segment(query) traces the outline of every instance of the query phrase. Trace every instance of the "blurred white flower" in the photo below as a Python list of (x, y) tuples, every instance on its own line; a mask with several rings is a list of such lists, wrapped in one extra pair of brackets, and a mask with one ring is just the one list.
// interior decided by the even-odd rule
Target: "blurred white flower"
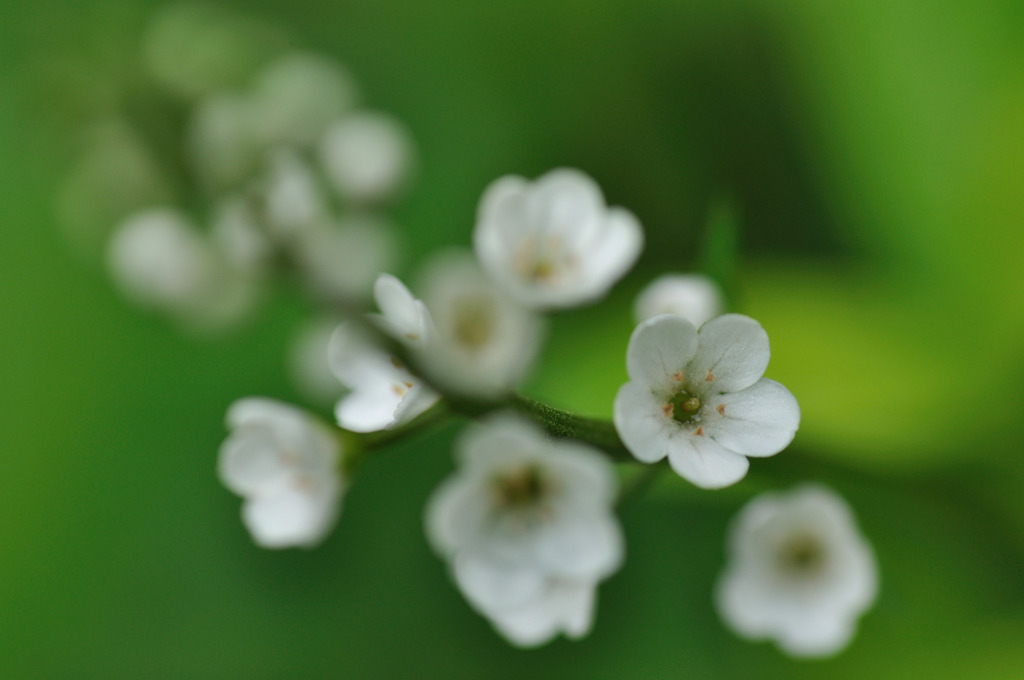
[(150, 150), (128, 124), (118, 119), (107, 119), (89, 127), (83, 135), (84, 148), (59, 189), (55, 203), (56, 217), (67, 241), (76, 251), (90, 260), (100, 260), (110, 234), (119, 222), (134, 212), (169, 200), (171, 193), (163, 173)]
[(328, 299), (357, 300), (368, 298), (379, 273), (392, 267), (396, 259), (396, 247), (393, 227), (382, 219), (366, 215), (350, 215), (337, 220), (318, 221), (294, 235), (289, 244), (292, 254), (315, 292)]
[(331, 123), (321, 141), (319, 149), (321, 162), (326, 174), (338, 194), (350, 201), (360, 203), (381, 201), (391, 198), (399, 191), (412, 169), (414, 158), (412, 137), (406, 127), (393, 116), (382, 113), (362, 111), (341, 118)]
[(331, 338), (340, 321), (331, 317), (323, 317), (309, 320), (300, 326), (291, 336), (287, 356), (287, 373), (294, 388), (311, 403), (318, 405), (334, 404), (344, 393), (345, 389), (332, 372), (328, 358), (328, 350)]
[(470, 252), (450, 250), (433, 255), (421, 274), (418, 289), (431, 317), (435, 331), (431, 341), (424, 349), (423, 369), (437, 382), (463, 394), (487, 398), (497, 396), (514, 388), (529, 367), (539, 348), (543, 333), (542, 321), (534, 314), (507, 298), (482, 271)]
[(335, 330), (329, 343), (328, 356), (330, 368), (338, 380), (351, 391), (336, 404), (335, 415), (340, 426), (353, 432), (370, 432), (398, 427), (409, 422), (436, 403), (440, 396), (410, 372), (401, 361), (381, 349), (353, 324), (344, 323)]
[(425, 521), (427, 535), (436, 552), (451, 563), (455, 582), (474, 608), (489, 619), (506, 638), (518, 646), (538, 646), (562, 631), (573, 639), (585, 635), (592, 625), (596, 585), (618, 569), (625, 554), (621, 529), (612, 509), (617, 483), (611, 463), (598, 452), (580, 443), (551, 440), (533, 425), (515, 416), (500, 414), (467, 429), (456, 445), (456, 457), (460, 468), (435, 491), (427, 506)]
[(125, 296), (140, 305), (160, 310), (173, 316), (176, 320), (199, 330), (219, 330), (236, 324), (251, 312), (258, 298), (258, 291), (252, 281), (227, 265), (208, 239), (182, 214), (170, 208), (155, 208), (132, 215), (118, 228), (108, 247), (107, 262), (112, 278)]
[(669, 274), (660, 277), (649, 284), (638, 296), (634, 305), (634, 313), (637, 324), (660, 314), (673, 314), (686, 319), (698, 328), (705, 322), (722, 314), (724, 309), (723, 297), (720, 289), (714, 281), (705, 276), (697, 274), (684, 275), (676, 274)]
[(283, 38), (267, 26), (221, 8), (203, 4), (177, 3), (162, 7), (153, 16), (142, 38), (142, 61), (149, 73), (166, 90), (184, 99), (192, 99), (224, 87), (239, 84), (251, 71), (268, 49), (283, 42)]
[(627, 449), (641, 462), (654, 463), (666, 457), (676, 473), (702, 488), (722, 488), (743, 478), (749, 466), (747, 456), (761, 457), (774, 455), (791, 443), (799, 424), (800, 412), (796, 400), (784, 386), (762, 376), (770, 358), (768, 335), (754, 319), (731, 313), (709, 321), (697, 331), (689, 321), (673, 315), (661, 315), (641, 323), (633, 332), (627, 351), (627, 370), (630, 381), (621, 387), (614, 402), (614, 424)]
[(143, 305), (172, 309), (183, 308), (196, 304), (211, 286), (217, 264), (213, 249), (187, 217), (170, 208), (157, 208), (136, 213), (123, 222), (111, 240), (108, 251), (108, 264), (112, 277), (126, 296)]
[(233, 195), (221, 200), (214, 209), (211, 231), (213, 242), (219, 249), (227, 262), (239, 271), (257, 275), (261, 274), (270, 264), (274, 254), (274, 246), (260, 227), (259, 220), (251, 203), (241, 196)]
[(772, 639), (789, 655), (803, 657), (829, 656), (842, 650), (854, 635), (857, 618), (873, 603), (877, 590), (877, 568), (871, 547), (859, 533), (848, 504), (832, 490), (818, 485), (807, 484), (786, 493), (765, 493), (751, 500), (732, 521), (728, 543), (728, 563), (718, 582), (715, 601), (721, 618), (740, 636), (753, 640)]
[(292, 52), (279, 58), (262, 69), (256, 76), (252, 91), (255, 130), (267, 146), (280, 144), (311, 145), (322, 135), (328, 124), (353, 107), (359, 99), (358, 89), (352, 76), (342, 65), (326, 57), (304, 52)]
[(237, 190), (242, 188), (258, 169), (266, 147), (256, 128), (255, 113), (251, 99), (245, 95), (232, 92), (216, 92), (202, 99), (193, 109), (185, 134), (185, 154), (206, 190), (216, 194), (226, 190)]
[(326, 198), (319, 185), (318, 178), (313, 169), (295, 150), (287, 147), (278, 147), (269, 154), (267, 171), (260, 185), (266, 225), (272, 233), (281, 237), (289, 237), (324, 220), (328, 212)]
[(341, 504), (343, 483), (339, 470), (340, 444), (327, 428), (297, 409), (281, 402), (262, 398), (247, 398), (235, 402), (227, 412), (227, 425), (231, 433), (220, 448), (218, 470), (223, 484), (245, 499), (242, 511), (243, 521), (256, 543), (265, 548), (310, 547), (320, 543), (334, 526)]
[(621, 208), (606, 206), (601, 190), (592, 179), (577, 170), (556, 169), (531, 182), (516, 176), (501, 177), (487, 188), (480, 202), (474, 236), (475, 250), (485, 271), (510, 295), (523, 304), (538, 308), (570, 307), (593, 301), (603, 296), (634, 263), (642, 248), (643, 233), (635, 215)]

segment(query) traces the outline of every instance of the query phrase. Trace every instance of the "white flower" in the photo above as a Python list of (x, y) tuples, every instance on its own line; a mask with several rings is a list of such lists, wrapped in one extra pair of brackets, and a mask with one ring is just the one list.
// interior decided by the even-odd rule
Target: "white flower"
[(361, 202), (373, 202), (391, 198), (401, 187), (411, 170), (414, 156), (411, 136), (403, 124), (390, 115), (366, 111), (346, 116), (331, 123), (320, 143), (320, 158), (326, 174), (339, 194), (350, 201)]
[(166, 308), (182, 308), (195, 304), (208, 291), (216, 266), (214, 253), (201, 234), (185, 216), (173, 209), (160, 208), (143, 211), (131, 216), (119, 227), (108, 247), (108, 263), (112, 276), (125, 295), (143, 305)]
[(299, 410), (274, 400), (259, 398), (237, 400), (229, 409), (226, 422), (231, 433), (220, 449), (218, 469), (221, 480), (229, 489), (245, 498), (242, 513), (243, 521), (257, 544), (265, 548), (309, 547), (321, 542), (334, 525), (340, 508), (343, 486), (338, 467), (340, 452), (339, 443), (326, 428)]
[(215, 92), (199, 101), (192, 112), (185, 135), (186, 155), (207, 190), (215, 193), (227, 188), (239, 188), (258, 168), (265, 146), (256, 129), (255, 114), (251, 98), (241, 94), (230, 92)]
[(722, 314), (724, 307), (723, 297), (720, 289), (716, 283), (705, 276), (697, 274), (684, 275), (670, 274), (661, 277), (650, 283), (638, 296), (634, 305), (634, 313), (637, 324), (660, 314), (672, 314), (685, 318), (698, 328), (705, 322)]
[(531, 182), (521, 177), (508, 176), (498, 179), (487, 188), (480, 202), (474, 236), (475, 250), (485, 271), (510, 295), (523, 304), (538, 308), (570, 307), (599, 299), (633, 265), (642, 248), (643, 234), (636, 217), (620, 207), (607, 208), (600, 189), (592, 179), (577, 170), (556, 169)]
[(401, 361), (380, 349), (354, 325), (346, 323), (336, 329), (330, 341), (328, 352), (330, 368), (339, 381), (352, 391), (336, 403), (335, 415), (340, 427), (356, 432), (371, 432), (401, 426), (425, 411), (438, 401), (439, 395), (409, 371)]
[(296, 151), (287, 147), (279, 147), (270, 154), (268, 170), (262, 182), (262, 192), (266, 225), (277, 235), (290, 237), (322, 220), (327, 214), (326, 201), (313, 170)]
[(253, 88), (254, 124), (259, 136), (267, 145), (288, 144), (311, 145), (319, 138), (329, 123), (354, 106), (360, 97), (355, 81), (346, 68), (330, 59), (310, 53), (295, 52), (281, 57), (264, 68), (256, 77)]
[(296, 233), (288, 245), (313, 290), (318, 294), (329, 299), (355, 300), (369, 297), (378, 273), (393, 266), (396, 251), (393, 227), (385, 221), (368, 215), (350, 215), (337, 220), (317, 221)]
[(433, 379), (460, 393), (474, 396), (493, 397), (514, 388), (530, 365), (539, 348), (543, 330), (540, 320), (532, 313), (510, 300), (488, 279), (469, 252), (451, 250), (434, 255), (423, 271), (418, 289), (433, 321), (435, 332), (432, 342), (425, 347), (422, 367)]
[(240, 271), (256, 275), (261, 274), (269, 265), (274, 253), (274, 245), (260, 227), (258, 219), (253, 208), (245, 198), (235, 194), (219, 202), (214, 210), (211, 234), (212, 239), (228, 263)]
[(847, 645), (854, 633), (857, 618), (871, 605), (877, 593), (877, 569), (871, 547), (859, 533), (847, 503), (834, 492), (822, 486), (807, 484), (786, 493), (764, 493), (747, 504), (733, 521), (729, 536), (729, 562), (716, 587), (716, 605), (723, 620), (738, 634), (751, 640), (774, 639), (782, 650), (793, 656), (825, 656), (835, 654)]
[(747, 456), (761, 457), (774, 455), (791, 443), (799, 423), (800, 410), (792, 394), (779, 383), (762, 377), (770, 356), (768, 337), (757, 321), (745, 316), (730, 313), (705, 323), (698, 332), (690, 322), (674, 315), (661, 315), (641, 323), (633, 332), (627, 351), (627, 370), (630, 381), (621, 387), (614, 402), (614, 424), (627, 449), (641, 462), (653, 463), (667, 457), (675, 472), (698, 486), (712, 489), (727, 486), (743, 478), (749, 466)]
[(474, 608), (489, 619), (512, 643), (522, 646), (540, 645), (562, 631), (574, 639), (587, 634), (592, 624), (596, 585), (619, 569), (624, 553), (621, 529), (611, 507), (617, 490), (613, 467), (601, 454), (582, 444), (549, 439), (533, 425), (513, 416), (500, 414), (467, 430), (457, 444), (456, 455), (460, 468), (435, 491), (428, 503), (425, 520), (427, 535), (435, 551), (451, 563), (455, 582)]
[(251, 312), (258, 297), (258, 291), (251, 280), (228, 266), (212, 245), (184, 215), (172, 209), (159, 208), (140, 212), (128, 218), (118, 229), (108, 246), (107, 263), (112, 277), (125, 296), (138, 304), (168, 313), (187, 326), (203, 330), (218, 330), (236, 324)]

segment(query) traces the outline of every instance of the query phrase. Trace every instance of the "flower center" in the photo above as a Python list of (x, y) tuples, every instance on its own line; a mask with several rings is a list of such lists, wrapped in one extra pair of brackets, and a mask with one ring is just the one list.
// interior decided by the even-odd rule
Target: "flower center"
[(672, 409), (672, 418), (680, 423), (686, 423), (691, 422), (698, 413), (701, 407), (701, 402), (699, 398), (684, 389), (680, 389), (669, 401), (668, 404)]
[(533, 505), (544, 495), (547, 485), (539, 470), (535, 467), (531, 466), (512, 471), (500, 477), (495, 480), (495, 489), (496, 502), (499, 507), (516, 508), (521, 508)]
[(478, 349), (486, 345), (492, 338), (495, 324), (493, 307), (484, 296), (466, 296), (458, 301), (452, 330), (454, 338), (458, 344), (469, 349)]
[(778, 564), (784, 572), (803, 575), (820, 571), (826, 559), (826, 552), (822, 543), (817, 537), (809, 534), (799, 534), (788, 539), (781, 545), (777, 555)]

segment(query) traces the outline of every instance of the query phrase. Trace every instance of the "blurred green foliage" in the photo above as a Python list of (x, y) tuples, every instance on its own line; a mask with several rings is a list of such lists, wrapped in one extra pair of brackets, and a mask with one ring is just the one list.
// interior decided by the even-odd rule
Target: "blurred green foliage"
[(464, 603), (423, 541), (420, 510), (431, 489), (449, 468), (454, 425), (401, 444), (368, 464), (349, 495), (338, 531), (317, 551), (266, 552), (254, 548), (237, 519), (238, 504), (213, 475), (225, 407), (236, 397), (259, 393), (298, 401), (283, 377), (285, 339), (306, 308), (286, 290), (254, 326), (235, 338), (198, 344), (122, 304), (97, 268), (72, 259), (55, 226), (53, 196), (75, 155), (79, 126), (115, 112), (132, 117), (173, 164), (180, 117), (140, 77), (137, 41), (156, 2), (51, 3), (10, 0), (0, 8), (0, 400), (0, 542), (0, 678), (551, 677), (1018, 678), (1024, 665), (1024, 477), (1020, 470), (1024, 365), (1024, 10), (1019, 2), (626, 0), (488, 3), (256, 1), (224, 4), (285, 31), (298, 46), (337, 56), (359, 76), (371, 104), (399, 114), (416, 133), (422, 156), (421, 181), (400, 215), (410, 270), (417, 254), (442, 243), (468, 244), (476, 201), (488, 181), (509, 171), (533, 176), (558, 165), (581, 166), (644, 222), (649, 243), (640, 265), (603, 305), (568, 313), (554, 322), (550, 344), (526, 392), (591, 415), (606, 415), (623, 379), (632, 295), (659, 272), (696, 267), (710, 197), (728, 191), (741, 209), (737, 307), (761, 320), (774, 344), (768, 375), (785, 383), (799, 399), (804, 416), (793, 454), (822, 464), (791, 472), (835, 485), (851, 502), (880, 559), (883, 589), (850, 649), (834, 660), (797, 664), (767, 645), (742, 643), (719, 624), (710, 604), (727, 522), (741, 502), (768, 483), (759, 473), (777, 461), (755, 461), (750, 479), (725, 493), (699, 492), (668, 478), (623, 511), (630, 555), (624, 570), (601, 588), (598, 622), (590, 638), (526, 653), (509, 648)]

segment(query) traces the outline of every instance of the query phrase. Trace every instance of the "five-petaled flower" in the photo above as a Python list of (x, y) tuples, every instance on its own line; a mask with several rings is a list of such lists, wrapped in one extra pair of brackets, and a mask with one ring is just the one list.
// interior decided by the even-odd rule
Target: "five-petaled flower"
[(747, 456), (762, 457), (776, 454), (791, 442), (799, 424), (800, 410), (792, 394), (779, 383), (762, 377), (770, 356), (767, 334), (756, 321), (746, 316), (730, 314), (708, 321), (698, 332), (690, 322), (673, 315), (659, 315), (640, 324), (633, 333), (627, 351), (627, 370), (630, 380), (620, 388), (614, 403), (614, 424), (627, 449), (641, 462), (653, 463), (667, 457), (672, 468), (684, 478), (703, 488), (722, 488), (743, 479), (749, 466)]
[(577, 306), (600, 298), (634, 263), (642, 248), (643, 234), (637, 218), (625, 209), (606, 206), (601, 190), (591, 178), (577, 170), (556, 169), (531, 182), (519, 176), (505, 176), (492, 183), (485, 191), (480, 203), (474, 235), (475, 250), (483, 268), (507, 293), (522, 304), (535, 308), (553, 308)]
[(436, 551), (451, 562), (454, 579), (473, 607), (491, 621), (498, 631), (513, 643), (524, 647), (542, 644), (561, 632), (575, 638), (585, 635), (592, 625), (596, 585), (618, 569), (624, 552), (620, 526), (611, 508), (617, 488), (612, 465), (601, 454), (582, 444), (548, 439), (537, 427), (510, 415), (500, 414), (467, 430), (458, 443), (456, 454), (461, 468), (440, 486), (429, 501), (426, 516), (427, 535)]
[(833, 491), (820, 485), (806, 484), (787, 493), (766, 492), (750, 501), (733, 520), (728, 538), (729, 562), (716, 587), (716, 602), (719, 613), (729, 627), (743, 637), (754, 640), (774, 639), (782, 650), (793, 656), (829, 656), (842, 650), (854, 635), (857, 618), (871, 605), (877, 593), (877, 569), (871, 547), (859, 533), (847, 503)]
[(341, 450), (337, 440), (326, 427), (296, 408), (274, 400), (263, 398), (246, 398), (235, 402), (227, 412), (227, 424), (231, 432), (220, 448), (218, 469), (221, 480), (229, 489), (245, 498), (242, 513), (243, 521), (256, 543), (265, 548), (311, 547), (321, 542), (333, 527), (340, 509), (343, 483), (338, 467)]

